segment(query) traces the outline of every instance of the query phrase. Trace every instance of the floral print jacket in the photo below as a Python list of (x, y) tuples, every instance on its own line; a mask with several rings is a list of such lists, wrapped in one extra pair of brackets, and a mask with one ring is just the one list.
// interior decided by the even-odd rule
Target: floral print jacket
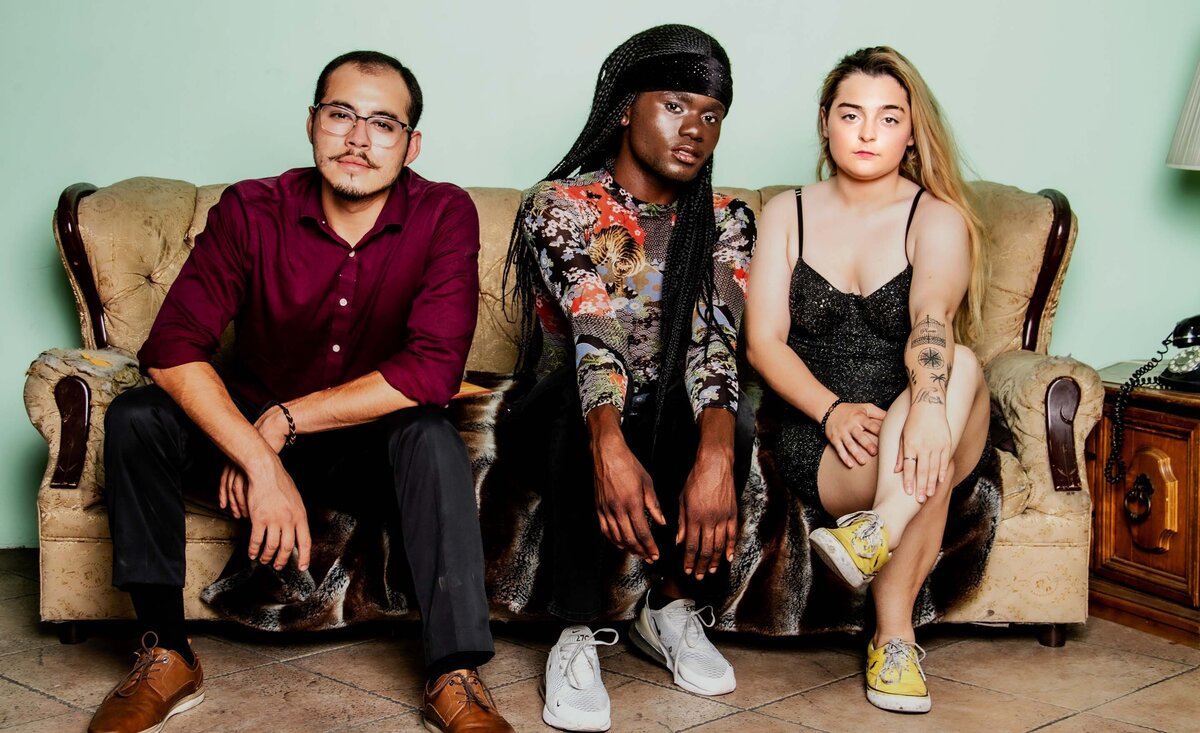
[[(584, 416), (599, 405), (611, 404), (624, 414), (627, 402), (647, 393), (657, 381), (660, 340), (662, 274), (675, 215), (675, 207), (641, 202), (620, 187), (606, 169), (567, 179), (543, 182), (526, 192), (522, 205), (521, 236), (536, 255), (542, 277), (535, 292), (535, 305), (544, 338), (538, 378), (566, 364), (573, 357)], [(744, 201), (714, 193), (714, 213), (718, 234), (713, 261), (715, 288), (712, 319), (727, 341), (736, 346), (756, 229), (753, 212)], [(696, 418), (704, 408), (721, 408), (737, 413), (738, 379), (735, 356), (702, 316), (700, 304), (695, 312), (684, 372), (686, 389)]]

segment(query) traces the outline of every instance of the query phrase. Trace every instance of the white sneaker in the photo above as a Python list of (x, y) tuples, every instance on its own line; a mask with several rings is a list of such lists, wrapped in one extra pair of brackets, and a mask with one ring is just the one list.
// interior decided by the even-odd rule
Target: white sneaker
[[(559, 729), (573, 731), (606, 731), (611, 727), (610, 700), (603, 684), (596, 646), (616, 644), (618, 633), (609, 627), (592, 632), (587, 626), (577, 625), (565, 629), (549, 653), (540, 691), (545, 701), (542, 716), (545, 723)], [(596, 639), (596, 635), (611, 635), (611, 640)]]
[(716, 621), (711, 605), (697, 611), (694, 601), (680, 598), (659, 610), (652, 610), (646, 602), (631, 627), (630, 638), (635, 645), (668, 668), (673, 674), (675, 684), (696, 694), (711, 696), (732, 692), (737, 686), (733, 668), (704, 634), (704, 627), (711, 627)]

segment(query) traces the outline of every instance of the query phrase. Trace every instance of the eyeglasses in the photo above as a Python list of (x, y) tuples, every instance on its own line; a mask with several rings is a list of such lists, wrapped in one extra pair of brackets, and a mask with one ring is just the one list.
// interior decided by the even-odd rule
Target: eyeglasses
[(386, 148), (396, 145), (405, 131), (412, 132), (414, 127), (389, 116), (378, 115), (363, 116), (344, 106), (330, 103), (320, 103), (310, 109), (311, 113), (315, 116), (321, 129), (325, 132), (337, 136), (346, 136), (355, 128), (359, 120), (365, 120), (368, 137), (373, 145)]

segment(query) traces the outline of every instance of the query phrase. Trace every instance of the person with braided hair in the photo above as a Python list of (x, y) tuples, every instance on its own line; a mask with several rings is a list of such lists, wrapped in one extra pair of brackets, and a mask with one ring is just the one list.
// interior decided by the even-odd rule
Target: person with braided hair
[(763, 438), (785, 482), (810, 507), (823, 511), (827, 525), (810, 533), (811, 549), (845, 582), (858, 589), (870, 582), (877, 626), (867, 648), (866, 683), (868, 700), (885, 711), (928, 712), (931, 702), (915, 638), (913, 612), (917, 596), (939, 556), (948, 514), (956, 508), (955, 497), (972, 490), (994, 452), (988, 449), (989, 394), (978, 359), (967, 345), (978, 330), (985, 273), (980, 225), (967, 200), (953, 144), (930, 90), (910, 62), (892, 48), (864, 48), (843, 58), (824, 81), (817, 121), (821, 147), (817, 183), (778, 195), (764, 206), (762, 235), (747, 300), (747, 358), (779, 398), (778, 429)]
[[(676, 684), (696, 694), (719, 695), (735, 689), (734, 670), (703, 633), (714, 621), (712, 607), (700, 604), (704, 583), (733, 558), (737, 532), (737, 490), (747, 473), (752, 424), (739, 397), (736, 344), (755, 229), (753, 214), (744, 202), (711, 191), (712, 156), (733, 97), (729, 58), (718, 42), (700, 29), (668, 24), (633, 35), (608, 56), (599, 73), (590, 113), (574, 145), (543, 181), (527, 191), (516, 220), (505, 273), (523, 329), (521, 368), (537, 377), (536, 387), (512, 409), (514, 422), (537, 433), (539, 453), (549, 456), (543, 493), (550, 519), (547, 533), (553, 561), (550, 612), (577, 624), (566, 628), (552, 650), (546, 667), (544, 721), (566, 730), (608, 730), (610, 703), (601, 683), (594, 645), (616, 641), (612, 629), (594, 632), (584, 624), (601, 615), (606, 546), (600, 536), (658, 570), (629, 634), (637, 646), (672, 671)], [(609, 566), (627, 561), (625, 553), (608, 553)]]

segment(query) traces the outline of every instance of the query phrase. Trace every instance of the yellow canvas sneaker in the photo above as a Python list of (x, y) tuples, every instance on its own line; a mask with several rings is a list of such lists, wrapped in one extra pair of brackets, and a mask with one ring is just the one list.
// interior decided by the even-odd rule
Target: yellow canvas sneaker
[(860, 511), (838, 518), (836, 529), (819, 528), (810, 534), (810, 541), (816, 554), (847, 583), (854, 588), (860, 588), (869, 582), (887, 562), (891, 554), (888, 549), (888, 535), (879, 516), (873, 511)]
[(866, 673), (867, 698), (872, 704), (881, 709), (895, 712), (926, 713), (932, 708), (924, 673), (920, 665), (926, 653), (919, 645), (895, 637), (878, 650), (868, 643)]

